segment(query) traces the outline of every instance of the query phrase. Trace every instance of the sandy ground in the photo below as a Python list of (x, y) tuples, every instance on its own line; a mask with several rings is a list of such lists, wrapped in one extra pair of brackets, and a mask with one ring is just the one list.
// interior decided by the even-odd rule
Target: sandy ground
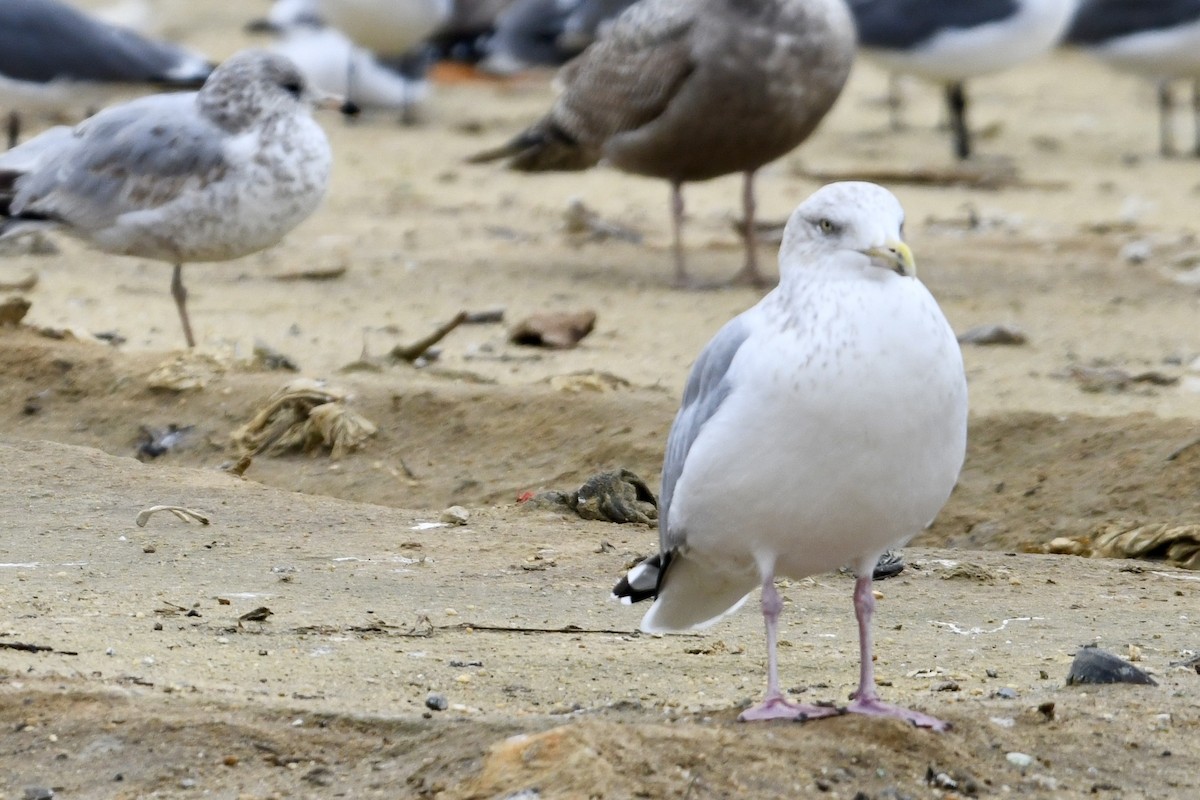
[[(885, 696), (949, 718), (956, 728), (944, 736), (848, 717), (806, 725), (737, 725), (736, 710), (760, 694), (764, 656), (759, 617), (750, 608), (703, 636), (652, 638), (635, 635), (638, 613), (605, 600), (614, 578), (657, 540), (648, 526), (607, 524), (516, 504), (523, 492), (573, 488), (598, 470), (629, 467), (656, 487), (664, 441), (690, 361), (716, 328), (759, 296), (745, 288), (687, 294), (671, 290), (666, 186), (609, 171), (531, 177), (462, 164), (463, 156), (510, 136), (552, 96), (546, 80), (440, 85), (419, 127), (401, 128), (384, 114), (350, 125), (324, 117), (337, 159), (327, 204), (276, 249), (231, 264), (188, 266), (193, 325), (213, 366), (202, 390), (151, 390), (147, 378), (183, 344), (163, 265), (97, 254), (59, 236), (56, 254), (0, 257), (0, 285), (36, 275), (31, 304), (25, 327), (0, 329), (0, 692), (0, 792), (54, 787), (61, 797), (436, 796), (454, 798), (1089, 796), (1190, 798), (1200, 793), (1200, 675), (1180, 663), (1195, 655), (1200, 574), (1160, 563), (1027, 554), (1057, 536), (1086, 536), (1100, 527), (1200, 522), (1200, 369), (1194, 214), (1200, 171), (1195, 161), (1158, 159), (1152, 89), (1068, 54), (974, 85), (981, 171), (1006, 177), (999, 189), (889, 181), (904, 203), (921, 273), (958, 331), (994, 322), (1020, 326), (1029, 338), (1021, 347), (964, 347), (972, 393), (971, 445), (960, 485), (933, 527), (907, 553), (910, 569), (880, 587), (877, 669)], [(907, 130), (888, 131), (883, 74), (864, 63), (826, 125), (801, 150), (762, 173), (761, 216), (780, 220), (826, 176), (954, 170), (934, 90), (910, 84)], [(258, 340), (354, 395), (350, 405), (380, 428), (363, 448), (336, 461), (324, 453), (256, 457), (242, 480), (218, 469), (237, 458), (229, 436), (293, 375), (247, 363)], [(843, 701), (857, 677), (849, 578), (835, 575), (788, 585), (783, 678), (806, 698)], [(688, 253), (696, 273), (717, 280), (737, 270), (736, 177), (688, 188)], [(531, 350), (506, 343), (507, 325), (533, 312), (583, 309), (598, 313), (597, 330), (573, 351)], [(505, 309), (505, 323), (455, 329), (431, 365), (341, 369), (420, 338), (460, 310)], [(1153, 672), (1158, 687), (1064, 687), (1076, 648), (1096, 642)], [(242, 46), (240, 4), (221, 1), (178, 28), (190, 44), (222, 57)], [(576, 242), (562, 230), (570, 199), (642, 234), (643, 242)], [(179, 447), (146, 465), (133, 460), (140, 427), (193, 426)], [(206, 528), (160, 513), (138, 528), (138, 510), (175, 503), (207, 514)], [(453, 503), (470, 512), (465, 527), (425, 527)], [(1155, 378), (1094, 385), (1096, 367)], [(339, 272), (329, 281), (279, 279), (315, 269)], [(86, 333), (119, 332), (118, 348), (92, 341)], [(263, 622), (237, 619), (261, 605), (274, 613)], [(77, 338), (49, 339), (36, 328), (71, 329)], [(431, 692), (445, 696), (446, 711), (425, 707)]]

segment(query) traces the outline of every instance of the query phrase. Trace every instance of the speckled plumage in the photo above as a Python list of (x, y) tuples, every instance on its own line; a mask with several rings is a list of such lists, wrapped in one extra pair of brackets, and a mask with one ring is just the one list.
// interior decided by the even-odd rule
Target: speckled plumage
[[(966, 440), (967, 390), (960, 351), (954, 334), (930, 293), (910, 272), (912, 259), (901, 239), (903, 212), (892, 194), (873, 184), (843, 183), (823, 187), (794, 212), (786, 228), (780, 254), (781, 284), (757, 305), (726, 324), (698, 356), (667, 444), (659, 508), (660, 554), (632, 571), (613, 593), (632, 601), (655, 598), (640, 627), (654, 633), (707, 627), (739, 607), (755, 586), (762, 586), (768, 638), (769, 700), (745, 719), (799, 715), (780, 693), (775, 665), (775, 623), (782, 605), (774, 586), (774, 577), (803, 578), (851, 564), (858, 579), (854, 598), (862, 636), (862, 673), (855, 711), (896, 716), (939, 728), (937, 720), (879, 704), (870, 670), (870, 582), (877, 560), (886, 549), (901, 545), (928, 525), (951, 492), (963, 461)], [(807, 715), (832, 713), (797, 707)]]
[[(510, 167), (528, 171), (584, 169), (603, 161), (627, 172), (669, 180), (674, 186), (738, 172), (750, 174), (793, 149), (810, 135), (838, 97), (852, 64), (855, 44), (853, 21), (843, 0), (641, 0), (620, 15), (604, 35), (559, 73), (562, 91), (548, 114), (504, 147), (478, 155), (475, 161), (511, 157)], [(752, 195), (747, 185), (748, 221), (753, 217)], [(753, 267), (753, 250), (749, 250), (748, 267)]]
[[(156, 259), (175, 264), (232, 259), (270, 247), (315, 210), (326, 192), (332, 156), (325, 134), (309, 115), (302, 78), (290, 60), (262, 51), (244, 51), (220, 65), (199, 92), (146, 97), (102, 111), (74, 128), (56, 127), (0, 157), (0, 209), (7, 218), (0, 225), (0, 237), (47, 226), (62, 229), (107, 252)], [(177, 293), (186, 336), (192, 341), (185, 309)]]

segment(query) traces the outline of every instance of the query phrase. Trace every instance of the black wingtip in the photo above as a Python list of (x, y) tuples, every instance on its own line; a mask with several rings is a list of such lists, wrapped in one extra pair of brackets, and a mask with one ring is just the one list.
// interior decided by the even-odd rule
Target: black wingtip
[(656, 598), (664, 576), (671, 559), (671, 553), (658, 553), (643, 560), (633, 567), (613, 588), (612, 595), (623, 602), (635, 603)]
[(543, 120), (519, 134), (504, 145), (469, 156), (466, 161), (473, 164), (483, 163), (509, 158), (508, 167), (517, 171), (532, 172), (555, 171), (577, 171), (590, 168), (598, 162), (599, 154), (591, 149), (583, 146), (558, 126), (549, 120)]

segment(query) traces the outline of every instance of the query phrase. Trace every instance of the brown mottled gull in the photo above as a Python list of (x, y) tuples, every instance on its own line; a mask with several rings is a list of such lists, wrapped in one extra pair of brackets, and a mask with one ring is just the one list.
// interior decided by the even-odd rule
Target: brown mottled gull
[(641, 0), (622, 13), (602, 37), (559, 72), (562, 92), (548, 114), (504, 146), (472, 157), (475, 163), (510, 157), (509, 166), (520, 171), (582, 170), (604, 161), (624, 171), (671, 182), (676, 284), (689, 283), (679, 234), (683, 214), (682, 183), (744, 172), (746, 262), (734, 280), (763, 284), (755, 253), (753, 175), (760, 167), (792, 150), (810, 135), (838, 96), (851, 68), (855, 45), (854, 22), (843, 0)]
[(326, 192), (332, 157), (326, 136), (309, 114), (309, 95), (296, 65), (281, 56), (253, 49), (234, 56), (216, 69), (199, 92), (156, 95), (107, 108), (74, 128), (59, 126), (0, 156), (0, 239), (47, 227), (63, 229), (105, 252), (161, 260), (175, 265), (172, 288), (188, 346), (195, 346), (181, 276), (183, 263), (230, 260), (270, 247), (313, 212)]

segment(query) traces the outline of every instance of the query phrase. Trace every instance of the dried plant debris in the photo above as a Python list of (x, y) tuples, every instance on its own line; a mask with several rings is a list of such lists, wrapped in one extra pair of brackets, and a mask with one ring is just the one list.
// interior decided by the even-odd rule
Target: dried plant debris
[(1028, 338), (1026, 334), (1020, 327), (1010, 324), (988, 324), (974, 327), (958, 335), (958, 341), (963, 344), (1019, 346), (1028, 344)]
[(588, 370), (581, 372), (552, 376), (546, 380), (552, 388), (558, 391), (573, 393), (591, 392), (602, 393), (615, 390), (631, 388), (632, 384), (627, 380), (621, 377), (605, 371)]
[(145, 462), (155, 459), (183, 445), (189, 434), (194, 430), (194, 425), (180, 426), (170, 422), (164, 429), (142, 425), (140, 429), (135, 454), (138, 460)]
[(1115, 367), (1092, 367), (1076, 365), (1052, 376), (1058, 378), (1074, 380), (1083, 392), (1096, 393), (1108, 392), (1115, 393), (1126, 391), (1136, 384), (1144, 384), (1154, 386), (1169, 386), (1178, 383), (1181, 378), (1155, 370), (1150, 370), (1134, 373)]
[(586, 206), (581, 199), (572, 197), (564, 214), (564, 231), (572, 244), (578, 245), (588, 242), (598, 242), (614, 239), (640, 245), (643, 237), (640, 232), (630, 227), (602, 219), (596, 212)]
[(1147, 685), (1157, 685), (1153, 678), (1144, 671), (1113, 654), (1093, 646), (1085, 646), (1077, 652), (1070, 668), (1066, 681), (1068, 685), (1125, 683)]
[(591, 477), (577, 490), (570, 493), (552, 490), (535, 495), (527, 501), (530, 508), (568, 508), (583, 519), (612, 522), (621, 524), (637, 523), (655, 526), (657, 519), (657, 501), (653, 493), (641, 478), (627, 468), (615, 471), (600, 473)]
[(151, 516), (159, 512), (165, 511), (169, 512), (184, 522), (190, 522), (194, 521), (204, 526), (211, 524), (209, 518), (200, 512), (180, 506), (162, 505), (145, 508), (136, 515), (135, 522), (139, 527), (145, 527)]
[(211, 352), (188, 350), (173, 355), (157, 367), (147, 378), (147, 384), (152, 389), (178, 392), (202, 389), (225, 374), (230, 366), (230, 361), (227, 357), (219, 356)]
[(302, 378), (291, 381), (271, 396), (264, 407), (249, 421), (230, 434), (241, 455), (275, 454), (298, 449), (308, 453), (324, 448), (329, 450), (332, 458), (337, 459), (360, 446), (379, 430), (372, 422), (348, 407), (349, 395), (346, 391), (312, 379)]
[(509, 340), (515, 344), (556, 349), (565, 349), (572, 348), (593, 331), (597, 317), (595, 311), (585, 310), (576, 312), (553, 312), (533, 315), (516, 324), (509, 333)]
[(16, 326), (20, 324), (31, 307), (31, 302), (23, 297), (17, 296), (3, 300), (0, 304), (0, 327), (7, 326)]
[(1183, 569), (1200, 570), (1200, 524), (1176, 524), (1172, 523), (1144, 524), (1123, 520), (1098, 524), (1087, 536), (1057, 538), (1042, 546), (1041, 551), (1045, 553), (1075, 555), (1086, 557), (1137, 559), (1164, 561)]
[(267, 606), (261, 606), (239, 616), (237, 625), (240, 629), (244, 622), (265, 622), (273, 613)]
[(269, 371), (283, 371), (298, 372), (300, 369), (297, 363), (289, 356), (260, 340), (256, 340), (253, 349), (253, 362), (257, 367)]

